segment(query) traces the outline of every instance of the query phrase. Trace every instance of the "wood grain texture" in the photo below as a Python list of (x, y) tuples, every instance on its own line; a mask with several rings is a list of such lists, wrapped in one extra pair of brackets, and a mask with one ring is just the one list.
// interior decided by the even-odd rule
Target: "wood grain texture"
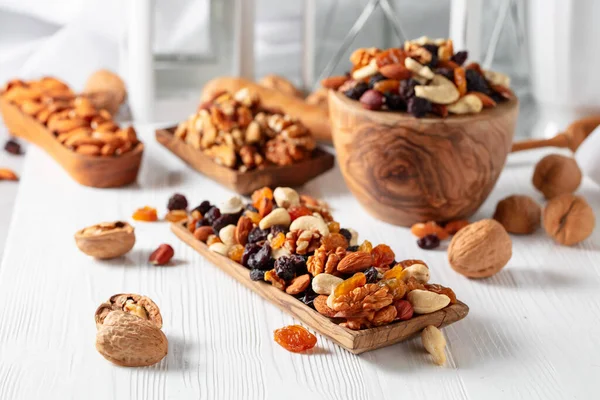
[(405, 113), (375, 112), (367, 110), (338, 92), (330, 91), (329, 98), (330, 119), (337, 156), (346, 183), (359, 202), (374, 216), (384, 221), (397, 225), (409, 226), (417, 222), (430, 221), (444, 221), (467, 218), (475, 212), (489, 195), (502, 169), (511, 146), (518, 113), (518, 102), (514, 100), (473, 116), (453, 116), (446, 118), (427, 118), (417, 119)]
[(201, 102), (211, 99), (215, 93), (226, 91), (235, 92), (243, 88), (248, 88), (250, 92), (256, 94), (259, 98), (261, 103), (264, 107), (281, 111), (300, 120), (311, 132), (318, 141), (327, 143), (331, 143), (332, 139), (327, 110), (316, 105), (306, 103), (303, 99), (295, 96), (291, 96), (275, 90), (260, 85), (251, 81), (242, 78), (228, 77), (219, 77), (208, 82), (203, 88), (201, 96)]
[(595, 130), (600, 124), (600, 116), (591, 116), (576, 121), (567, 127), (567, 129), (563, 132), (558, 134), (552, 138), (546, 139), (529, 139), (514, 143), (511, 151), (514, 152), (539, 148), (546, 147), (568, 148), (574, 153), (591, 132)]
[(236, 170), (218, 164), (203, 152), (195, 149), (174, 136), (175, 127), (156, 130), (155, 136), (157, 141), (170, 151), (187, 163), (194, 169), (236, 192), (245, 195), (250, 194), (255, 190), (265, 186), (274, 187), (295, 187), (300, 186), (334, 167), (334, 156), (328, 152), (319, 148), (314, 151), (311, 158), (301, 162), (286, 166), (269, 166), (263, 169), (257, 169), (242, 173)]
[(252, 281), (249, 276), (249, 270), (237, 263), (208, 249), (207, 245), (196, 239), (183, 224), (171, 224), (171, 229), (178, 237), (219, 268), (242, 284), (282, 310), (286, 312), (354, 354), (358, 354), (394, 344), (408, 339), (421, 332), (423, 328), (429, 325), (434, 325), (438, 327), (449, 325), (466, 317), (470, 309), (463, 303), (459, 302), (434, 313), (417, 316), (407, 321), (401, 321), (386, 326), (358, 331), (350, 330), (340, 326), (293, 297), (269, 284)]
[(75, 152), (62, 145), (46, 127), (34, 118), (22, 112), (16, 106), (0, 97), (0, 109), (4, 122), (11, 134), (24, 139), (42, 148), (63, 167), (66, 172), (76, 181), (85, 186), (100, 188), (120, 187), (134, 182), (137, 178), (145, 145), (140, 142), (135, 148), (121, 156), (111, 157), (86, 156)]

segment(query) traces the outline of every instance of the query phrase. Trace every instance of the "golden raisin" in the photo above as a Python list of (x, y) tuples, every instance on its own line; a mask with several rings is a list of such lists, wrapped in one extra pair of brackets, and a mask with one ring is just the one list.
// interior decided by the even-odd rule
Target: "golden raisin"
[(203, 217), (202, 213), (198, 210), (193, 210), (191, 213), (191, 215), (193, 218), (198, 220), (202, 218)]
[(402, 299), (405, 295), (407, 291), (407, 285), (400, 279), (393, 278), (391, 279), (385, 279), (385, 278), (377, 283), (380, 287), (387, 286), (391, 295), (392, 295), (394, 300), (398, 300)]
[(252, 201), (254, 207), (258, 209), (262, 201), (266, 198), (272, 200), (273, 198), (273, 191), (268, 187), (264, 187), (262, 188), (257, 190), (253, 192), (251, 197)]
[(397, 48), (390, 48), (380, 53), (375, 56), (377, 66), (380, 67), (390, 64), (399, 64), (404, 65), (405, 60), (406, 58), (406, 54), (403, 49)]
[(206, 241), (206, 244), (209, 246), (216, 243), (220, 243), (222, 242), (218, 236), (214, 234), (210, 234), (212, 235), (209, 235)]
[(286, 236), (285, 238), (285, 234), (283, 232), (279, 232), (271, 241), (270, 244), (272, 249), (277, 249), (282, 247), (285, 242)]
[(293, 206), (288, 209), (288, 214), (289, 212), (292, 221), (302, 216), (308, 216), (312, 215), (312, 211), (307, 207), (302, 205), (296, 205), (298, 206)]
[(244, 250), (244, 246), (243, 246), (239, 244), (234, 244), (236, 245), (231, 246), (227, 253), (228, 258), (229, 258), (234, 261), (240, 263), (241, 261)]
[(425, 290), (425, 285), (417, 281), (414, 277), (410, 276), (408, 279), (405, 283), (406, 283), (407, 292), (418, 289), (423, 290)]
[(449, 235), (447, 231), (436, 223), (435, 221), (430, 221), (425, 223), (418, 223), (414, 224), (411, 228), (412, 233), (419, 238), (422, 238), (428, 235), (434, 234), (441, 240), (447, 239)]
[(185, 219), (187, 219), (188, 216), (186, 211), (184, 210), (173, 210), (171, 211), (170, 211), (166, 214), (165, 219), (170, 222), (179, 222)]
[(424, 261), (416, 259), (406, 259), (408, 260), (403, 260), (398, 263), (400, 265), (404, 268), (408, 268), (410, 266), (417, 264), (421, 264), (427, 266), (427, 265)]
[(257, 224), (259, 223), (261, 219), (260, 215), (256, 212), (250, 211), (246, 211), (245, 214), (252, 222), (252, 223)]
[(449, 297), (450, 299), (450, 303), (454, 305), (457, 301), (456, 295), (452, 289), (438, 284), (425, 284), (425, 289), (432, 292), (445, 295)]
[(278, 329), (274, 331), (274, 340), (280, 345), (289, 351), (294, 352), (301, 352), (312, 349), (317, 344), (317, 337), (300, 325), (291, 325)]
[(455, 234), (461, 229), (469, 225), (469, 221), (465, 220), (454, 220), (456, 221), (451, 221), (446, 224), (444, 228), (450, 235), (454, 235)]
[(365, 240), (359, 247), (358, 251), (362, 251), (370, 254), (373, 248), (371, 242), (370, 242), (367, 240)]
[(402, 276), (404, 268), (399, 263), (392, 268), (384, 273), (383, 279), (393, 279), (391, 278), (402, 280)]
[(380, 268), (387, 267), (394, 262), (395, 258), (395, 254), (388, 245), (380, 244), (373, 248), (371, 252), (373, 260), (373, 266)]
[(375, 85), (374, 83), (373, 89), (381, 93), (392, 93), (397, 94), (399, 90), (400, 82), (399, 80), (393, 79), (387, 79), (376, 82)]
[(133, 219), (137, 221), (153, 222), (158, 220), (157, 213), (156, 209), (148, 206), (146, 206), (137, 210), (136, 210), (132, 216)]
[(356, 288), (364, 286), (366, 283), (366, 277), (364, 273), (358, 272), (351, 277), (345, 280), (336, 286), (334, 290), (334, 298), (344, 295), (350, 292)]
[(340, 230), (340, 225), (339, 223), (335, 221), (332, 221), (327, 224), (330, 233), (338, 233)]

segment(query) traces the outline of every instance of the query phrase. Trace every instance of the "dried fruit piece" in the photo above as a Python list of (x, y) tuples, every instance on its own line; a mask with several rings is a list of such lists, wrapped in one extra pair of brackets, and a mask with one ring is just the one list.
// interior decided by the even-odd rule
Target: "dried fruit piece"
[(377, 82), (373, 87), (373, 89), (381, 93), (398, 93), (399, 91), (400, 81), (396, 79), (388, 79)]
[(433, 249), (439, 247), (440, 243), (440, 240), (436, 234), (429, 234), (417, 240), (417, 242), (418, 246), (423, 249), (429, 249), (427, 250)]
[(257, 209), (259, 209), (259, 207), (264, 198), (268, 199), (273, 200), (273, 191), (268, 187), (264, 187), (260, 189), (258, 189), (252, 193), (251, 197), (253, 206)]
[(244, 248), (245, 247), (240, 244), (236, 244), (232, 246), (231, 246), (228, 251), (227, 253), (227, 257), (232, 260), (239, 263), (241, 262), (243, 253), (244, 253)]
[(427, 265), (424, 261), (416, 259), (406, 259), (408, 260), (403, 260), (398, 263), (400, 265), (404, 268), (406, 269), (406, 268), (416, 264), (421, 264), (427, 266)]
[(275, 270), (270, 270), (264, 273), (264, 280), (271, 283), (273, 286), (281, 290), (285, 290), (285, 281), (277, 276)]
[(4, 148), (7, 152), (12, 154), (15, 155), (20, 155), (22, 154), (22, 150), (20, 144), (14, 139), (9, 139), (5, 144)]
[(286, 237), (284, 233), (280, 232), (270, 241), (272, 249), (277, 249), (282, 247), (285, 242)]
[(334, 288), (333, 295), (334, 298), (337, 298), (343, 295), (347, 294), (356, 288), (364, 286), (366, 283), (366, 277), (363, 272), (358, 272), (351, 277), (345, 280)]
[(469, 221), (465, 220), (455, 220), (447, 223), (444, 227), (444, 228), (448, 234), (452, 235), (456, 234), (459, 230), (469, 225)]
[(376, 63), (379, 68), (386, 65), (393, 64), (399, 64), (403, 65), (406, 58), (406, 54), (404, 50), (399, 48), (390, 48), (380, 53), (375, 56)]
[(167, 209), (170, 211), (177, 210), (186, 210), (188, 205), (188, 202), (185, 196), (181, 194), (177, 193), (173, 194), (168, 201)]
[(406, 281), (407, 292), (408, 292), (419, 289), (420, 290), (425, 290), (425, 285), (417, 280), (415, 277), (409, 277)]
[[(274, 203), (272, 199), (266, 197), (261, 199), (259, 204), (257, 208), (258, 208), (258, 212), (261, 218), (262, 219), (269, 214), (270, 214), (273, 209), (274, 205)], [(280, 210), (284, 211), (286, 210), (282, 209)]]
[(174, 250), (170, 245), (166, 244), (162, 244), (149, 256), (149, 262), (154, 265), (166, 265), (170, 261), (174, 254)]
[(449, 297), (450, 299), (450, 304), (455, 304), (457, 301), (456, 295), (452, 289), (438, 284), (425, 284), (425, 289), (432, 292), (445, 295)]
[(335, 233), (340, 233), (340, 225), (338, 222), (334, 221), (330, 221), (327, 225), (330, 233), (332, 234)]
[(186, 210), (182, 209), (183, 210), (176, 210), (170, 211), (166, 214), (165, 219), (166, 220), (170, 222), (174, 222), (174, 223), (182, 221), (187, 219), (188, 215)]
[(215, 234), (210, 234), (212, 235), (209, 235), (206, 241), (206, 243), (209, 247), (214, 244), (218, 243), (222, 243), (221, 239)]
[(459, 68), (454, 69), (454, 82), (458, 90), (461, 97), (465, 95), (467, 92), (467, 84), (465, 72), (465, 69), (461, 67), (457, 67)]
[(18, 181), (18, 177), (15, 173), (14, 171), (10, 170), (11, 169), (0, 168), (0, 181), (4, 180), (11, 181)]
[(391, 248), (387, 245), (383, 244), (380, 244), (373, 248), (371, 252), (372, 260), (372, 265), (378, 268), (389, 267), (389, 265), (393, 263), (395, 259), (395, 254)]
[(311, 349), (317, 344), (317, 337), (300, 325), (291, 325), (275, 330), (274, 333), (274, 340), (280, 345), (289, 351), (294, 352), (303, 352)]
[(430, 221), (425, 223), (418, 223), (414, 224), (411, 228), (411, 233), (419, 238), (423, 238), (423, 237), (431, 234), (435, 234), (440, 240), (444, 240), (449, 237), (448, 232), (434, 221)]
[(380, 286), (385, 286), (388, 288), (388, 292), (392, 295), (393, 300), (397, 300), (402, 299), (405, 295), (407, 291), (407, 287), (403, 280), (394, 278), (388, 279), (384, 279), (376, 283)]
[(260, 215), (256, 212), (250, 211), (246, 211), (245, 214), (245, 216), (249, 218), (252, 222), (254, 224), (259, 224), (259, 223), (261, 219)]
[(148, 206), (146, 206), (137, 210), (136, 210), (132, 216), (133, 219), (137, 221), (152, 222), (156, 221), (158, 220), (157, 213), (156, 209)]
[(371, 253), (373, 247), (370, 241), (366, 240), (359, 246), (358, 252), (359, 251), (369, 253)]
[(392, 268), (384, 273), (383, 278), (384, 279), (397, 279), (402, 280), (404, 276), (404, 268), (399, 263)]
[(290, 215), (292, 221), (293, 221), (300, 217), (305, 216), (310, 216), (312, 215), (312, 211), (307, 207), (305, 206), (299, 205), (297, 206), (293, 206), (289, 208), (288, 207), (288, 212)]

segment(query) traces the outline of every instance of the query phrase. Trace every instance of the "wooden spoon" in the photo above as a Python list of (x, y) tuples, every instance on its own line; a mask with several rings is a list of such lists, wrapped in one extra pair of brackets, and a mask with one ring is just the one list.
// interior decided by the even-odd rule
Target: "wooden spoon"
[(600, 116), (593, 116), (578, 120), (567, 127), (566, 131), (558, 134), (554, 137), (549, 139), (534, 139), (513, 143), (512, 152), (532, 149), (544, 147), (550, 147), (569, 148), (573, 153), (595, 128), (600, 125)]

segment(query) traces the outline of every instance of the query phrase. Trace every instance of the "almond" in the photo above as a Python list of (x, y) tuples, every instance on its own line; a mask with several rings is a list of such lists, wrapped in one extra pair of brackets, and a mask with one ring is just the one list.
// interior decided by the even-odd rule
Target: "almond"
[(410, 78), (412, 74), (410, 70), (408, 70), (403, 64), (398, 63), (396, 64), (391, 64), (385, 65), (379, 68), (380, 73), (387, 78), (391, 79), (402, 80)]
[(310, 284), (311, 280), (309, 274), (306, 274), (298, 276), (291, 281), (289, 286), (284, 290), (291, 295), (295, 295), (303, 292), (307, 289)]
[(371, 266), (372, 262), (372, 258), (370, 254), (362, 251), (357, 251), (349, 254), (341, 260), (337, 267), (337, 271), (344, 273), (352, 273), (361, 272), (365, 270)]
[(321, 314), (327, 317), (333, 318), (336, 313), (336, 312), (327, 305), (327, 300), (328, 296), (324, 295), (318, 295), (314, 300), (313, 304), (316, 310)]
[(336, 90), (349, 79), (349, 77), (344, 75), (342, 76), (331, 76), (333, 77), (324, 78), (321, 82), (321, 86), (325, 88), (330, 89)]
[(200, 226), (194, 230), (194, 237), (198, 240), (203, 241), (201, 242), (206, 242), (208, 238), (210, 235), (215, 233), (213, 228), (210, 226)]
[(482, 102), (484, 108), (489, 108), (494, 107), (497, 105), (495, 101), (487, 95), (481, 92), (477, 92), (473, 91), (475, 92), (470, 92), (467, 94), (472, 94), (478, 97)]

